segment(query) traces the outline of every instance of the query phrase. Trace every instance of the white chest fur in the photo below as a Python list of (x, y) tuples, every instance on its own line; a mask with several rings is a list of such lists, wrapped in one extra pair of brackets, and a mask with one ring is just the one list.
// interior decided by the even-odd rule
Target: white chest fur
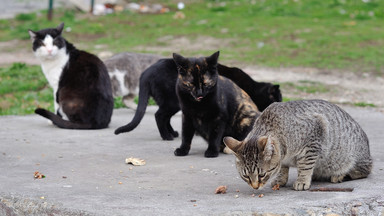
[(64, 67), (67, 63), (69, 59), (69, 55), (66, 52), (65, 46), (60, 49), (56, 46), (53, 45), (53, 39), (48, 34), (44, 41), (44, 45), (35, 50), (34, 55), (40, 60), (42, 69), (45, 76), (49, 84), (53, 89), (54, 102), (55, 112), (58, 110), (59, 106), (56, 101), (56, 93), (58, 89), (59, 80)]

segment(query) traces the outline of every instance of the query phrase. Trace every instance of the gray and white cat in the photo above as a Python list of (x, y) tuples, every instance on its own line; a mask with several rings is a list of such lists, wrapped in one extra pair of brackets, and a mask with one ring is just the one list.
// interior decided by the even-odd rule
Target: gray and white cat
[(225, 137), (224, 142), (234, 153), (236, 157), (236, 165), (241, 178), (255, 189), (261, 188), (270, 179), (276, 177), (271, 184), (284, 186), (287, 182), (289, 167), (298, 167), (298, 178), (292, 187), (296, 190), (306, 190), (310, 188), (312, 179), (329, 180), (334, 183), (341, 182), (346, 179), (357, 179), (367, 177), (371, 171), (372, 165), (372, 159), (370, 155), (369, 142), (366, 134), (355, 120), (346, 112), (334, 104), (321, 100), (304, 100), (281, 103), (274, 103), (267, 108), (255, 122), (253, 129), (243, 141), (238, 141), (230, 137)]
[(158, 55), (152, 54), (134, 53), (128, 52), (124, 52), (115, 55), (108, 59), (104, 61), (108, 71), (111, 80), (113, 96), (116, 97), (122, 97), (123, 103), (128, 107), (134, 109), (138, 108), (134, 102), (134, 98), (138, 95), (139, 87), (139, 79), (142, 72), (151, 65), (163, 57)]

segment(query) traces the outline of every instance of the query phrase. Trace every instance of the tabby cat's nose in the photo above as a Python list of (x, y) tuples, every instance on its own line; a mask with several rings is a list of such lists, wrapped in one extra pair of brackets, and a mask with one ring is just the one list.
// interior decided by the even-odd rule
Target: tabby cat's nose
[(251, 184), (250, 184), (252, 188), (257, 189), (259, 188), (259, 183), (257, 182), (251, 182)]

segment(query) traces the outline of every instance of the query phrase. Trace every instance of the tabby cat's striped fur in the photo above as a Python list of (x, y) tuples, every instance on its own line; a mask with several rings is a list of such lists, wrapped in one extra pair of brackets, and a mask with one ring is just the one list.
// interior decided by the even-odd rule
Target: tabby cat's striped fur
[(298, 177), (293, 186), (295, 190), (306, 190), (310, 188), (312, 179), (327, 179), (334, 183), (341, 182), (346, 178), (355, 179), (367, 177), (371, 171), (372, 163), (367, 136), (357, 122), (347, 113), (337, 106), (322, 100), (306, 100), (281, 103), (274, 103), (267, 108), (256, 121), (253, 129), (242, 142), (229, 137), (224, 138), (225, 144), (235, 152), (237, 168), (242, 178), (255, 189), (262, 187), (270, 179), (276, 177), (270, 184), (283, 186), (287, 183), (289, 167), (298, 167)]

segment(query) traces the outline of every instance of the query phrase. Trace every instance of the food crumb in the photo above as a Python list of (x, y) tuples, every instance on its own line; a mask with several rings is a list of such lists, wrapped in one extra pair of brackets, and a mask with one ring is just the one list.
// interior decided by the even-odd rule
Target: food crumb
[(35, 179), (39, 179), (46, 178), (44, 177), (46, 176), (41, 173), (37, 171), (35, 171), (34, 173), (34, 177)]
[(261, 198), (265, 195), (263, 194), (261, 194), (260, 193), (259, 198)]
[(130, 157), (131, 158), (126, 158), (125, 163), (134, 165), (135, 166), (142, 166), (146, 164), (146, 161), (142, 159)]
[(273, 191), (278, 190), (279, 190), (279, 184), (277, 184), (273, 186), (272, 190), (275, 190)]
[(250, 195), (253, 197), (255, 197), (255, 194)]
[(218, 186), (215, 191), (215, 194), (225, 194), (227, 189), (227, 186)]

